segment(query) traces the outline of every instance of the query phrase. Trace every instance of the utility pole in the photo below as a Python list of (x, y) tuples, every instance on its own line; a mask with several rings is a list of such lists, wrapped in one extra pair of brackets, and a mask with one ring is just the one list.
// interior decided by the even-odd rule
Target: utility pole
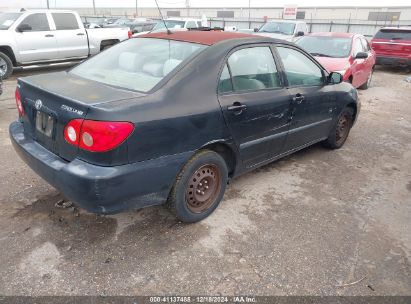
[(138, 0), (136, 0), (135, 3), (135, 16), (138, 17)]
[(49, 9), (49, 0), (47, 0), (47, 9)]
[(187, 13), (189, 17), (190, 15), (190, 0), (186, 0), (185, 3), (187, 9)]
[(93, 10), (95, 16), (96, 14), (96, 9), (95, 4), (95, 0), (93, 0)]
[(251, 28), (251, 0), (249, 0), (248, 3), (249, 3), (248, 12), (248, 16), (249, 28)]

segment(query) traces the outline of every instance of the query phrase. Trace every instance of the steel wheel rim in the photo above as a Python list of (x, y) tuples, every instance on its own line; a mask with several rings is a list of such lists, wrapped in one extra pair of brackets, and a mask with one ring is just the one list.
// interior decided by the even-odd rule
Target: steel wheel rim
[(185, 195), (186, 204), (189, 210), (194, 213), (199, 213), (203, 212), (213, 206), (220, 192), (221, 188), (221, 173), (219, 167), (213, 164), (207, 164), (200, 167), (190, 178), (187, 185), (187, 189)]
[(346, 115), (341, 116), (337, 124), (336, 133), (336, 142), (339, 144), (345, 140), (347, 138), (349, 129), (350, 127), (350, 119), (348, 114), (344, 114)]
[(0, 76), (4, 76), (6, 74), (7, 70), (7, 65), (6, 61), (2, 58), (0, 58)]

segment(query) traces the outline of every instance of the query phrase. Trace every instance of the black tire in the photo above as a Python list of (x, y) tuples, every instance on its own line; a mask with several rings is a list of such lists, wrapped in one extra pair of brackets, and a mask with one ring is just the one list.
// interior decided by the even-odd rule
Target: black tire
[(347, 107), (342, 110), (339, 116), (334, 125), (331, 129), (328, 137), (323, 143), (324, 146), (331, 149), (338, 149), (342, 147), (347, 139), (354, 120), (354, 112), (352, 108)]
[(13, 69), (13, 65), (11, 60), (5, 53), (1, 52), (0, 53), (0, 77), (3, 79), (7, 79), (12, 73)]
[(359, 89), (364, 90), (368, 89), (371, 85), (372, 77), (374, 69), (374, 67), (371, 71), (371, 72), (368, 78), (367, 77), (367, 81), (359, 87)]
[(222, 156), (213, 151), (207, 150), (202, 150), (198, 152), (186, 163), (177, 177), (171, 191), (166, 205), (176, 217), (182, 221), (191, 223), (201, 221), (213, 212), (218, 206), (224, 195), (228, 177), (228, 171), (226, 163)]

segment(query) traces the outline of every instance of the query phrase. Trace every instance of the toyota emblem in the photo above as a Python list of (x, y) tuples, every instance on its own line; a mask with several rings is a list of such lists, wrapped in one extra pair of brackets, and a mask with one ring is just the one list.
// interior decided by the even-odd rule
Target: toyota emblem
[(38, 110), (40, 110), (42, 106), (42, 101), (39, 99), (38, 98), (35, 102), (35, 108)]

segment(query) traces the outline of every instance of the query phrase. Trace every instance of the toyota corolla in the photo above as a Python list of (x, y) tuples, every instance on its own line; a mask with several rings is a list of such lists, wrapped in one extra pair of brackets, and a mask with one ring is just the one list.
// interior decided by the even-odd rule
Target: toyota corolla
[(315, 143), (322, 142), (329, 148), (340, 148), (346, 140), (359, 112), (356, 90), (337, 73), (329, 73), (309, 54), (293, 44), (280, 40), (237, 33), (188, 31), (171, 33), (153, 33), (121, 43), (67, 71), (19, 78), (15, 94), (19, 119), (10, 125), (9, 132), (15, 149), (23, 160), (37, 173), (71, 200), (92, 212), (104, 214), (165, 203), (181, 221), (195, 222), (207, 217), (222, 200), (228, 180)]

